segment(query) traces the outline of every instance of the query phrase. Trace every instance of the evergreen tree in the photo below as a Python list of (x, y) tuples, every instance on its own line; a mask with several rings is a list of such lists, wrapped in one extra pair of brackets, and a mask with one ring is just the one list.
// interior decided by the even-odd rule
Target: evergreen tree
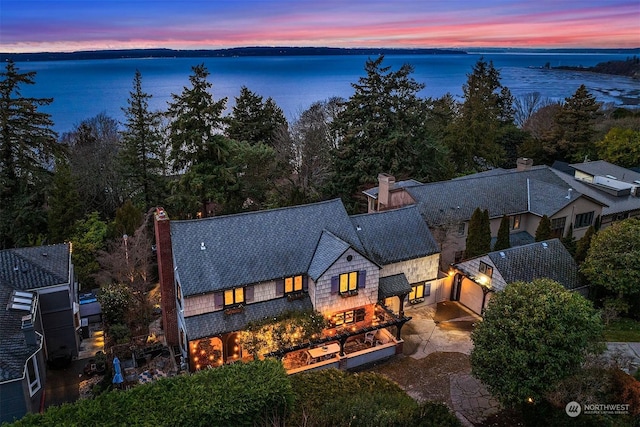
[(142, 224), (143, 218), (143, 213), (128, 199), (122, 206), (117, 209), (115, 217), (109, 237), (117, 239), (124, 235), (132, 236), (138, 227)]
[(427, 133), (425, 118), (426, 102), (418, 97), (418, 92), (425, 87), (410, 77), (414, 69), (406, 63), (397, 71), (391, 71), (390, 67), (381, 65), (385, 57), (381, 56), (374, 60), (368, 60), (365, 65), (366, 77), (362, 77), (353, 86), (355, 91), (332, 122), (332, 130), (336, 139), (332, 156), (332, 164), (328, 192), (331, 196), (341, 196), (347, 204), (350, 211), (354, 211), (358, 201), (364, 199), (358, 190), (376, 184), (378, 173), (387, 172), (401, 178), (410, 176), (423, 181), (430, 181), (442, 178), (448, 166), (446, 149)]
[(49, 98), (40, 98), (22, 97), (21, 86), (35, 84), (35, 72), (21, 73), (12, 61), (7, 61), (5, 70), (0, 73), (0, 249), (27, 245), (46, 233), (45, 191), (50, 174), (48, 170), (56, 156), (60, 154), (60, 147), (57, 143), (57, 134), (50, 128), (53, 124), (49, 114), (38, 111), (39, 107), (49, 105), (53, 100)]
[(123, 175), (130, 187), (129, 194), (142, 202), (146, 210), (159, 201), (163, 184), (160, 178), (162, 165), (160, 159), (160, 113), (149, 111), (149, 100), (153, 97), (142, 90), (142, 77), (140, 71), (136, 70), (133, 83), (133, 89), (128, 100), (128, 107), (122, 109), (126, 118), (125, 127), (122, 136), (118, 160), (123, 171)]
[(581, 264), (585, 260), (594, 235), (595, 235), (595, 230), (594, 226), (590, 226), (585, 233), (585, 235), (577, 242), (576, 246), (575, 259), (578, 264)]
[(569, 253), (573, 256), (576, 252), (576, 241), (573, 235), (573, 224), (570, 224), (566, 234), (565, 235), (561, 240), (561, 241)]
[(48, 198), (48, 229), (49, 243), (60, 243), (70, 239), (73, 234), (76, 221), (82, 217), (81, 205), (75, 181), (74, 181), (69, 163), (59, 158), (56, 162), (51, 191)]
[(506, 135), (508, 129), (512, 129), (514, 117), (513, 98), (508, 89), (501, 84), (499, 71), (495, 69), (492, 62), (487, 63), (483, 58), (479, 58), (463, 87), (464, 101), (460, 107), (458, 117), (451, 123), (448, 141), (453, 161), (456, 165), (458, 172), (484, 170), (490, 167), (501, 165), (504, 161), (505, 151), (503, 145), (502, 137)]
[(496, 251), (507, 249), (511, 247), (509, 236), (510, 238), (510, 224), (509, 219), (507, 215), (503, 215), (500, 224), (497, 236), (497, 239), (495, 244), (493, 250)]
[(212, 85), (207, 79), (210, 73), (203, 64), (192, 67), (193, 73), (189, 78), (192, 87), (185, 87), (180, 95), (172, 94), (173, 101), (168, 108), (171, 121), (169, 127), (171, 146), (171, 158), (175, 172), (184, 171), (180, 179), (174, 186), (169, 202), (184, 216), (196, 214), (207, 216), (209, 212), (207, 208), (209, 202), (223, 204), (225, 196), (235, 184), (235, 178), (230, 163), (230, 141), (221, 134), (223, 122), (221, 115), (225, 108), (226, 98), (215, 102), (209, 91)]
[(465, 258), (472, 258), (490, 252), (491, 238), (488, 210), (483, 211), (479, 208), (476, 208), (473, 213), (469, 223), (468, 235), (466, 241)]
[(538, 242), (548, 240), (552, 238), (551, 226), (551, 222), (547, 215), (543, 215), (537, 228), (535, 234), (535, 241)]
[(228, 120), (228, 125), (226, 131), (228, 137), (237, 141), (243, 141), (253, 144), (262, 143), (274, 148), (279, 132), (286, 132), (287, 124), (284, 114), (280, 108), (276, 105), (272, 98), (263, 101), (263, 98), (243, 86), (238, 97), (235, 98), (236, 103)]

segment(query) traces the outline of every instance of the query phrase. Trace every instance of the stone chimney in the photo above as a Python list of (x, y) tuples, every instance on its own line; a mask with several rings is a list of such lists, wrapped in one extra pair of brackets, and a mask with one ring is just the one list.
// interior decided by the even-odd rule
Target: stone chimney
[(22, 317), (22, 330), (24, 334), (25, 340), (26, 345), (33, 346), (37, 345), (37, 342), (35, 330), (32, 320), (32, 315), (27, 315)]
[(516, 167), (517, 165), (517, 171), (527, 171), (532, 169), (533, 163), (533, 159), (527, 158), (519, 158), (518, 157)]
[(161, 295), (162, 319), (165, 338), (167, 345), (173, 346), (178, 345), (179, 340), (175, 288), (175, 282), (169, 217), (163, 208), (158, 207), (154, 215), (154, 221), (158, 269)]
[(379, 185), (378, 188), (378, 210), (381, 211), (387, 209), (391, 207), (391, 198), (390, 194), (395, 184), (395, 177), (391, 175), (384, 173), (380, 173), (378, 176)]

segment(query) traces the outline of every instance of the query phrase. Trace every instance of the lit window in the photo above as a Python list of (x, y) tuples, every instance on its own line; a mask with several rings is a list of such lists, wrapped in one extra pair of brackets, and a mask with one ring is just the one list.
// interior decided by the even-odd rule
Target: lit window
[(352, 272), (348, 273), (344, 273), (339, 276), (339, 293), (345, 293), (357, 290), (358, 284), (358, 272)]
[(424, 293), (425, 287), (424, 283), (420, 283), (412, 286), (412, 289), (409, 295), (409, 301), (416, 301), (424, 298)]
[(521, 223), (521, 215), (515, 215), (510, 217), (510, 222), (511, 228), (512, 230), (516, 230), (520, 229)]
[(479, 272), (489, 277), (490, 279), (492, 276), (493, 268), (487, 264), (481, 261), (479, 267)]
[(345, 324), (364, 321), (365, 317), (365, 312), (366, 314), (364, 307), (359, 309), (346, 311), (346, 312), (337, 313), (334, 317), (334, 322), (335, 326), (339, 326)]
[(227, 290), (224, 293), (224, 303), (225, 307), (228, 306), (232, 306), (240, 304), (244, 302), (244, 288), (237, 288), (233, 289)]
[(592, 225), (594, 217), (594, 211), (590, 211), (592, 212), (584, 213), (576, 215), (575, 228), (579, 228), (586, 227)]
[(39, 391), (41, 387), (38, 368), (35, 362), (35, 355), (27, 360), (27, 377), (29, 386), (30, 396), (32, 396)]
[(179, 282), (176, 282), (176, 297), (178, 304), (179, 307), (182, 308), (182, 296), (181, 287)]
[(301, 275), (293, 277), (290, 277), (285, 279), (285, 294), (302, 291), (303, 287), (303, 279)]

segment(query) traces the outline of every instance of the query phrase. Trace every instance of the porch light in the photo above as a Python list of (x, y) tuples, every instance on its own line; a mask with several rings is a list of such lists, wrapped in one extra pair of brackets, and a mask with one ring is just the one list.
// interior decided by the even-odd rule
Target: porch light
[(196, 367), (196, 368), (198, 371), (201, 367), (201, 365), (197, 364)]

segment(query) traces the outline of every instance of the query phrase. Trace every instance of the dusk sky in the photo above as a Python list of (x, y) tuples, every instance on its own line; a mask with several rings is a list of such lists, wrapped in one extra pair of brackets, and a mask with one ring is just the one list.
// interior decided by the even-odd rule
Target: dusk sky
[(632, 48), (640, 46), (640, 0), (541, 0), (535, 1), (501, 0), (199, 0), (172, 1), (168, 0), (0, 0), (0, 52), (27, 52), (138, 48), (209, 49), (245, 46), (413, 47), (533, 47), (556, 48), (574, 47), (613, 48)]

